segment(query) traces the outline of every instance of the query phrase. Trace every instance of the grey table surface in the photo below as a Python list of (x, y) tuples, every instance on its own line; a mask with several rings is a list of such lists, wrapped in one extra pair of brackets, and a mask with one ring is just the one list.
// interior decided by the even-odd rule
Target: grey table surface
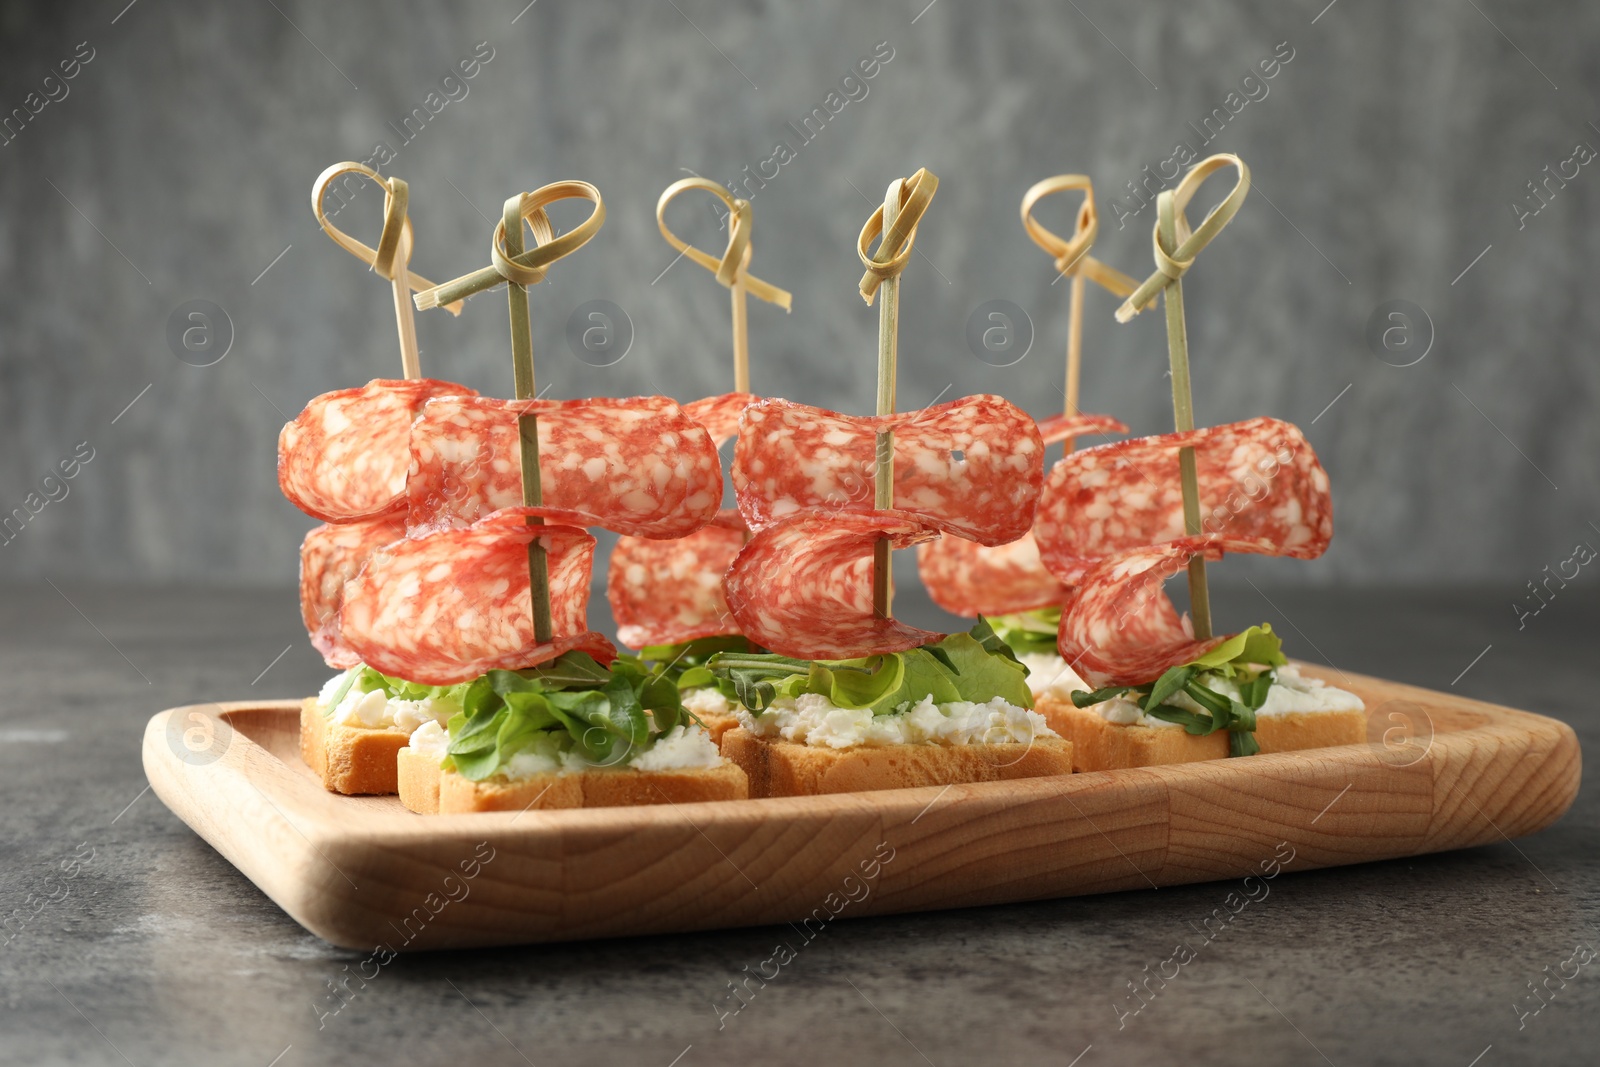
[[(145, 720), (165, 707), (194, 701), (303, 696), (328, 675), (299, 632), (293, 591), (125, 590), (49, 585), (0, 592), (0, 912), (1, 1062), (37, 1064), (477, 1064), (932, 1063), (1431, 1064), (1594, 1063), (1600, 963), (1569, 963), (1600, 943), (1596, 801), (1590, 788), (1555, 827), (1515, 843), (1340, 869), (1285, 873), (1135, 1015), (1127, 983), (1156, 968), (1235, 887), (1219, 883), (1000, 907), (837, 922), (732, 1016), (728, 983), (769, 956), (787, 927), (399, 957), (332, 1015), (329, 989), (363, 958), (307, 934), (145, 790), (138, 745)], [(1600, 604), (1576, 587), (1518, 626), (1508, 590), (1265, 590), (1219, 591), (1219, 617), (1270, 619), (1305, 658), (1546, 713), (1573, 724), (1586, 748), (1600, 739), (1591, 686)]]

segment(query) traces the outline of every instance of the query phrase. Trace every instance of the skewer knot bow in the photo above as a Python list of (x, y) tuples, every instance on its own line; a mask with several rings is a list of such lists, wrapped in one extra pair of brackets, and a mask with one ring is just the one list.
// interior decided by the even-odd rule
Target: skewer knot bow
[[(312, 192), (312, 203), (314, 214), (322, 230), (339, 246), (367, 264), (377, 275), (394, 282), (398, 272), (405, 270), (407, 287), (418, 292), (433, 288), (433, 283), (409, 271), (408, 266), (414, 246), (413, 228), (408, 215), (409, 192), (407, 183), (398, 177), (385, 177), (369, 166), (355, 161), (347, 161), (330, 165), (315, 180)], [(385, 193), (384, 220), (377, 247), (373, 248), (356, 239), (333, 224), (325, 212), (323, 203), (329, 187), (337, 180), (352, 173), (376, 183)], [(459, 300), (444, 306), (458, 316), (463, 308)], [(342, 206), (344, 200), (342, 193), (336, 190)]]
[[(749, 200), (735, 197), (720, 184), (705, 178), (695, 177), (680, 180), (667, 187), (658, 200), (656, 216), (662, 237), (682, 255), (711, 272), (720, 284), (729, 288), (739, 284), (751, 295), (790, 311), (793, 294), (748, 274), (748, 266), (752, 257), (751, 232), (754, 224)], [(671, 231), (665, 221), (664, 214), (667, 204), (678, 195), (691, 189), (703, 190), (717, 196), (728, 209), (729, 239), (721, 260), (684, 241)]]
[[(1040, 181), (1027, 190), (1021, 204), (1022, 223), (1029, 236), (1040, 248), (1053, 257), (1057, 273), (1070, 277), (1081, 276), (1095, 282), (1116, 295), (1126, 297), (1138, 286), (1134, 279), (1088, 255), (1098, 235), (1099, 221), (1090, 177), (1078, 174), (1065, 174)], [(1084, 198), (1077, 215), (1073, 236), (1067, 240), (1043, 226), (1033, 216), (1034, 207), (1047, 196), (1069, 191), (1082, 191)]]
[[(899, 210), (886, 231), (884, 225), (884, 207), (880, 206), (868, 220), (861, 231), (858, 242), (858, 256), (866, 269), (858, 289), (867, 304), (872, 305), (879, 287), (883, 282), (898, 277), (908, 265), (913, 249), (917, 226), (930, 203), (938, 187), (938, 178), (925, 168), (921, 168), (909, 178), (896, 180), (890, 187), (890, 196), (898, 196)], [(876, 254), (868, 254), (872, 239), (882, 234)]]
[[(599, 189), (583, 180), (552, 183), (530, 193), (522, 193), (506, 199), (502, 218), (493, 232), (490, 251), (491, 265), (419, 293), (414, 301), (418, 309), (423, 310), (461, 300), (494, 287), (502, 282), (526, 286), (542, 281), (550, 264), (578, 250), (596, 234), (605, 220), (605, 207)], [(545, 210), (548, 205), (564, 199), (579, 199), (591, 201), (595, 205), (589, 217), (571, 231), (557, 236)], [(536, 246), (522, 252), (521, 229), (527, 222)], [(515, 245), (507, 244), (511, 233), (515, 233)]]
[[(1242, 205), (1250, 185), (1250, 169), (1237, 155), (1217, 154), (1199, 162), (1189, 170), (1174, 190), (1163, 190), (1158, 196), (1158, 218), (1153, 230), (1153, 246), (1156, 269), (1116, 311), (1117, 322), (1125, 323), (1154, 304), (1156, 296), (1182, 277), (1192, 265), (1197, 255), (1231, 220)], [(1210, 211), (1197, 229), (1191, 230), (1185, 214), (1189, 202), (1209, 176), (1226, 167), (1233, 167), (1237, 174), (1233, 190)], [(1173, 236), (1170, 249), (1163, 240), (1163, 230), (1170, 230)]]

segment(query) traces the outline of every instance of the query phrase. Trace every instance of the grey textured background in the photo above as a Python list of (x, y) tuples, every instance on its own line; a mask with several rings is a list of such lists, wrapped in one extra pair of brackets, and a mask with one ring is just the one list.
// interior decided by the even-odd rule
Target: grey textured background
[[(482, 40), (495, 56), (386, 168), (410, 181), (419, 243), (413, 266), (436, 281), (486, 263), (489, 223), (506, 195), (572, 176), (597, 182), (611, 211), (603, 233), (534, 292), (540, 379), (557, 396), (661, 391), (686, 399), (728, 388), (727, 297), (702, 269), (673, 260), (651, 217), (659, 190), (689, 170), (727, 181), (760, 161), (881, 40), (895, 51), (875, 80), (755, 198), (755, 272), (795, 291), (793, 315), (751, 304), (756, 390), (855, 411), (871, 405), (875, 316), (856, 296), (855, 233), (886, 181), (925, 164), (943, 179), (904, 290), (901, 405), (982, 390), (1002, 392), (1042, 417), (1059, 407), (1066, 292), (1018, 224), (1017, 201), (1033, 180), (1070, 170), (1094, 176), (1105, 221), (1097, 255), (1140, 277), (1150, 269), (1150, 209), (1119, 231), (1110, 201), (1233, 90), (1250, 67), (1287, 41), (1295, 56), (1206, 150), (1238, 151), (1253, 167), (1257, 190), (1187, 281), (1197, 414), (1204, 423), (1270, 413), (1302, 424), (1334, 477), (1338, 537), (1316, 564), (1244, 560), (1228, 573), (1283, 582), (1525, 581), (1596, 533), (1595, 305), (1583, 296), (1597, 254), (1592, 165), (1519, 230), (1509, 203), (1580, 140), (1597, 145), (1596, 7), (1445, 0), (1396, 6), (1361, 0), (1163, 5), (898, 3), (581, 5), (560, 0), (466, 4), (108, 2), (3, 6), (0, 15), (0, 107), (8, 113), (84, 40), (95, 57), (0, 153), (0, 512), (16, 507), (83, 440), (96, 458), (0, 555), (0, 576), (289, 584), (305, 519), (277, 492), (273, 452), (279, 426), (316, 393), (398, 373), (387, 289), (317, 231), (306, 201), (312, 179), (330, 161), (367, 155)], [(1090, 292), (1083, 405), (1121, 415), (1140, 433), (1171, 428), (1161, 316), (1116, 327), (1109, 295)], [(425, 371), (503, 395), (511, 389), (503, 298), (487, 295), (456, 321), (438, 311), (418, 316)], [(968, 353), (962, 329), (975, 305), (998, 296), (1029, 310), (1039, 336), (1026, 360), (997, 370)], [(567, 350), (562, 329), (573, 307), (601, 297), (626, 308), (638, 332), (632, 353), (614, 368), (589, 368)], [(1385, 365), (1363, 341), (1369, 314), (1392, 297), (1422, 304), (1438, 331), (1428, 358), (1406, 369)], [(168, 315), (192, 297), (220, 303), (237, 329), (230, 355), (208, 369), (179, 363), (165, 341)], [(381, 196), (369, 190), (337, 221), (371, 242)], [(677, 225), (704, 246), (720, 243), (709, 209), (684, 204)], [(1068, 205), (1042, 214), (1065, 230)]]

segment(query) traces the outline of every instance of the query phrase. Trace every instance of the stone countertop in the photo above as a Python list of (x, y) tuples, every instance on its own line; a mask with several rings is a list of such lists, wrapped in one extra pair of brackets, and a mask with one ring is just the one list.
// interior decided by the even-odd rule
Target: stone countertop
[[(877, 1064), (1118, 1063), (1479, 1065), (1592, 1062), (1600, 995), (1600, 959), (1535, 1001), (1530, 991), (1586, 946), (1600, 948), (1600, 809), (1589, 789), (1554, 828), (1515, 843), (1340, 869), (1285, 873), (1138, 1012), (1127, 983), (1157, 969), (1230, 892), (1225, 883), (837, 923), (733, 1015), (728, 983), (770, 956), (785, 927), (398, 958), (330, 1015), (329, 988), (365, 955), (334, 948), (302, 930), (147, 792), (138, 752), (145, 720), (167, 706), (201, 701), (305, 696), (329, 675), (303, 639), (292, 591), (125, 590), (49, 585), (0, 595), (0, 914), (9, 915), (0, 934), (0, 1060), (21, 1063), (268, 1065), (461, 1064)], [(1570, 723), (1591, 752), (1600, 736), (1590, 682), (1600, 618), (1592, 593), (1573, 588), (1519, 627), (1508, 590), (1260, 590), (1248, 587), (1216, 593), (1219, 619), (1268, 619), (1303, 658), (1548, 714)]]

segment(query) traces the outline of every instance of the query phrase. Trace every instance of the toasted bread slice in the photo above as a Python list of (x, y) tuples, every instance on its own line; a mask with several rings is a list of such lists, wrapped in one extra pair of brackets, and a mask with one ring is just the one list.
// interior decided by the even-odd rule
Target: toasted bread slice
[(440, 785), (442, 773), (439, 760), (431, 755), (416, 751), (409, 747), (404, 747), (397, 753), (397, 792), (402, 803), (407, 809), (420, 814), (438, 814), (440, 805)]
[(400, 799), (408, 809), (421, 814), (449, 814), (494, 811), (515, 811), (628, 806), (720, 800), (745, 799), (749, 794), (745, 772), (731, 763), (716, 767), (658, 771), (643, 771), (628, 767), (597, 769), (565, 774), (545, 774), (510, 782), (496, 780), (472, 781), (455, 772), (441, 769), (437, 760), (405, 748), (398, 755)]
[[(1190, 735), (1179, 727), (1155, 727), (1107, 722), (1094, 708), (1078, 708), (1069, 701), (1046, 695), (1039, 698), (1036, 708), (1054, 731), (1073, 742), (1075, 770), (1088, 771), (1173, 764), (1228, 758), (1229, 742), (1225, 731), (1203, 736)], [(1367, 734), (1365, 711), (1299, 712), (1258, 717), (1255, 736), (1263, 754), (1365, 742)]]
[(409, 735), (401, 730), (390, 728), (351, 727), (336, 723), (321, 711), (315, 697), (303, 701), (301, 712), (300, 748), (302, 759), (321, 779), (328, 790), (347, 795), (376, 794), (394, 794), (398, 789), (396, 755), (408, 743)]
[(722, 739), (727, 732), (739, 726), (739, 721), (736, 714), (730, 712), (725, 714), (703, 713), (697, 713), (697, 717), (703, 725), (706, 733), (714, 744), (720, 748)]
[(914, 744), (858, 747), (840, 750), (761, 738), (741, 727), (728, 731), (722, 738), (722, 754), (745, 770), (753, 797), (800, 796), (1026, 778), (1072, 773), (1072, 744), (1061, 738), (1036, 737), (1031, 743), (973, 744), (967, 745)]

